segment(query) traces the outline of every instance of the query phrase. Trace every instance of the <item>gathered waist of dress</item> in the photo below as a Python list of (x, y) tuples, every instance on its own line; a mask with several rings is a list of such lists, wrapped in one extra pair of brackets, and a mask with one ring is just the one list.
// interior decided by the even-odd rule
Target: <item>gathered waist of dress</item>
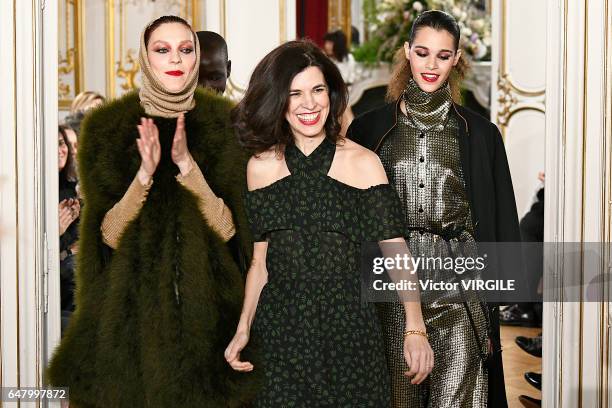
[[(412, 257), (417, 258), (418, 272), (420, 279), (428, 279), (450, 281), (478, 278), (481, 270), (476, 268), (479, 257), (478, 244), (468, 230), (457, 228), (444, 234), (421, 228), (410, 228), (406, 240)], [(468, 269), (464, 265), (468, 258), (472, 259), (466, 264), (471, 265)], [(462, 261), (459, 263), (453, 260)]]
[(452, 225), (442, 230), (437, 230), (421, 227), (407, 227), (408, 233), (407, 239), (424, 235), (435, 241), (448, 241), (469, 242), (476, 241), (472, 233), (465, 227), (457, 225)]

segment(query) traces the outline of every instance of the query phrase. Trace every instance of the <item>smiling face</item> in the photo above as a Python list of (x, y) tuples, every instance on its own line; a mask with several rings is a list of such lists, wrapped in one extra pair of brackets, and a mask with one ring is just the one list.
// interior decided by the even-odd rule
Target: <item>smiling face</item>
[(69, 151), (68, 145), (66, 143), (62, 134), (58, 132), (58, 165), (59, 171), (63, 170), (66, 165), (68, 157)]
[(76, 132), (72, 129), (70, 128), (66, 128), (65, 133), (66, 131), (67, 141), (70, 145), (71, 150), (73, 155), (76, 156), (78, 151), (78, 140)]
[(299, 136), (308, 138), (320, 136), (325, 133), (324, 126), (328, 116), (330, 108), (330, 101), (328, 88), (323, 74), (319, 67), (311, 66), (297, 74), (292, 80), (289, 92), (289, 99), (287, 111), (285, 117), (294, 136)]
[(433, 92), (440, 88), (448, 78), (453, 68), (458, 62), (461, 54), (461, 50), (455, 50), (455, 41), (453, 36), (446, 30), (436, 30), (430, 27), (424, 27), (419, 29), (414, 38), (413, 44), (405, 43), (404, 47), (406, 56), (409, 61), (413, 77), (419, 88), (426, 92)]
[(180, 91), (184, 88), (188, 78), (195, 67), (196, 57), (193, 34), (189, 28), (180, 23), (165, 23), (156, 28), (151, 34), (147, 47), (148, 60), (153, 72), (163, 85), (171, 92), (176, 92)]

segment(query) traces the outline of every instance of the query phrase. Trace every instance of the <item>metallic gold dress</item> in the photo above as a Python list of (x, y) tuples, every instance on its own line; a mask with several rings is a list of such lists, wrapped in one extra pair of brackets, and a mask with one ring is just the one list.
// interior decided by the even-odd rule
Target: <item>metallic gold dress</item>
[[(449, 84), (432, 93), (423, 92), (412, 79), (403, 95), (408, 115), (399, 112), (397, 124), (383, 142), (378, 153), (390, 180), (400, 195), (406, 220), (411, 232), (406, 238), (413, 256), (458, 256), (451, 248), (453, 242), (475, 245), (472, 221), (461, 165), (458, 135), (458, 117), (454, 114)], [(424, 407), (441, 408), (487, 407), (487, 374), (482, 357), (487, 351), (487, 320), (479, 299), (474, 294), (449, 291), (444, 293), (421, 291), (422, 309), (435, 360), (433, 371), (421, 385), (412, 385), (404, 373), (408, 368), (403, 356), (404, 309), (400, 303), (381, 303), (379, 309), (385, 337), (388, 366), (391, 374), (393, 407), (410, 408)], [(419, 278), (452, 281), (458, 278), (453, 270), (419, 270)], [(470, 321), (466, 308), (470, 309), (474, 325)]]

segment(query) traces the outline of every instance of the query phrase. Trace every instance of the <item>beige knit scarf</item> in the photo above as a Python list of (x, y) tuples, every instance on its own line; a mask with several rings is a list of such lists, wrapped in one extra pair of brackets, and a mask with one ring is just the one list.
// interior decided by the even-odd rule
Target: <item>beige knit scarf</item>
[(188, 77), (184, 87), (180, 90), (176, 92), (169, 91), (161, 82), (152, 70), (149, 63), (147, 49), (145, 45), (144, 36), (145, 29), (141, 34), (139, 60), (141, 71), (142, 85), (139, 92), (140, 102), (147, 114), (151, 116), (155, 116), (167, 118), (175, 118), (179, 116), (181, 112), (189, 111), (195, 107), (194, 93), (197, 86), (200, 56), (200, 49), (197, 35), (193, 33), (194, 49), (196, 60), (194, 68)]

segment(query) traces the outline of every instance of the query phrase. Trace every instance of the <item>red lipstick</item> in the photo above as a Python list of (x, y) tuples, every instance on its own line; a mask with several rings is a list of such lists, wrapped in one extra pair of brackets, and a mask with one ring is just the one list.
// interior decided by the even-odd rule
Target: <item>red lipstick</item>
[(425, 81), (432, 83), (436, 82), (440, 76), (441, 75), (436, 74), (426, 73), (422, 73), (421, 76)]
[(185, 73), (183, 71), (177, 70), (175, 71), (170, 71), (164, 72), (168, 75), (175, 76), (181, 76)]
[(320, 116), (320, 112), (315, 112), (317, 113), (301, 114), (298, 117), (299, 122), (303, 124), (303, 125), (310, 126), (314, 125), (319, 122)]

